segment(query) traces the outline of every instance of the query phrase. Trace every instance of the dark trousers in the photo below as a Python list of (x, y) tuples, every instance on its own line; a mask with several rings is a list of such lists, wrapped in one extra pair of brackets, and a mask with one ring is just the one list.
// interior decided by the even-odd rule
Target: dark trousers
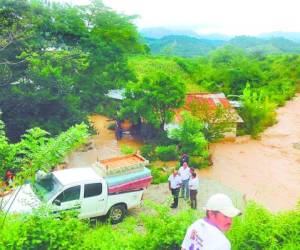
[(190, 195), (191, 207), (192, 209), (196, 209), (197, 207), (197, 190), (190, 190)]
[(173, 196), (174, 201), (173, 202), (172, 207), (177, 208), (178, 204), (178, 200), (179, 192), (180, 188), (175, 188), (177, 189), (171, 189), (171, 192)]

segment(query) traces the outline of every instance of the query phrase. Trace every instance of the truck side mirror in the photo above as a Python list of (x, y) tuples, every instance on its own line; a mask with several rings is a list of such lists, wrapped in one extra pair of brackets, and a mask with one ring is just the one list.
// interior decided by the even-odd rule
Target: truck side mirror
[(57, 199), (56, 198), (53, 202), (53, 204), (57, 205), (58, 206), (59, 206), (61, 205), (61, 201)]

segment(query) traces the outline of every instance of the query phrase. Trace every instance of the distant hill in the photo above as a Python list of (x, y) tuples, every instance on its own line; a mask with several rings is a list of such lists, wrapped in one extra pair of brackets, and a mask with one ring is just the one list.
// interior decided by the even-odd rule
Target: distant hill
[(258, 36), (258, 37), (263, 38), (276, 38), (280, 37), (283, 38), (296, 42), (300, 42), (300, 32), (272, 32), (270, 33), (265, 33)]
[(178, 36), (176, 35), (187, 36), (192, 37), (199, 38), (199, 36), (195, 31), (186, 29), (187, 30), (179, 29), (172, 29), (161, 27), (158, 27), (154, 28), (145, 28), (140, 30), (140, 34), (144, 37), (151, 38), (159, 39), (168, 36)]
[(168, 36), (187, 36), (196, 38), (200, 39), (215, 40), (222, 40), (226, 41), (230, 39), (231, 37), (221, 34), (216, 33), (212, 34), (200, 34), (190, 29), (175, 29), (160, 27), (156, 27), (154, 28), (145, 28), (140, 30), (140, 34), (144, 37), (151, 38), (159, 39)]
[(225, 45), (232, 45), (243, 49), (248, 52), (256, 52), (264, 54), (291, 53), (300, 53), (300, 43), (293, 41), (280, 37), (263, 38), (247, 36), (238, 36), (233, 38), (228, 41), (221, 40), (217, 40), (201, 39), (195, 37), (180, 35), (173, 35), (169, 36), (166, 36), (158, 39), (154, 38), (144, 37), (145, 41), (151, 49), (152, 54), (159, 55), (173, 55), (177, 56), (190, 57), (201, 56), (206, 55), (212, 51)]
[(149, 38), (145, 38), (145, 41), (149, 46), (153, 54), (167, 55), (171, 55), (187, 57), (191, 57), (203, 55), (206, 55), (213, 50), (223, 45), (226, 42), (219, 40), (197, 39), (197, 38), (186, 36), (167, 36), (159, 39)]
[(230, 40), (228, 43), (229, 44), (239, 47), (246, 50), (246, 51), (253, 52), (259, 52), (267, 54), (280, 53), (300, 53), (300, 43), (295, 42), (281, 37), (276, 37), (265, 39), (255, 37), (245, 36), (239, 36)]

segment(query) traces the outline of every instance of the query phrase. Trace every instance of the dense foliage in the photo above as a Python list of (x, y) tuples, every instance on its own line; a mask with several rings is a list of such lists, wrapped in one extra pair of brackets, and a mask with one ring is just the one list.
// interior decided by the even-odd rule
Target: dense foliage
[[(244, 120), (241, 132), (257, 136), (264, 128), (273, 124), (275, 120), (274, 118), (275, 110), (278, 106), (284, 105), (285, 101), (293, 97), (296, 91), (299, 91), (300, 81), (300, 70), (297, 66), (300, 62), (300, 55), (265, 55), (258, 53), (246, 53), (241, 49), (231, 46), (227, 46), (213, 51), (209, 56), (192, 59), (182, 58), (160, 57), (140, 57), (132, 59), (130, 64), (138, 77), (150, 75), (154, 70), (163, 69), (165, 74), (170, 75), (175, 75), (182, 79), (189, 92), (223, 92), (230, 99), (241, 101), (244, 107), (237, 111)], [(214, 130), (211, 125), (212, 130), (208, 132), (208, 138), (215, 133), (218, 138), (219, 130), (217, 126)], [(266, 115), (260, 115), (262, 106), (265, 111)], [(230, 124), (222, 124), (221, 129), (228, 127)], [(247, 94), (250, 90), (252, 94)], [(252, 102), (253, 98), (257, 100)], [(194, 87), (198, 85), (198, 89)]]
[(11, 169), (18, 173), (16, 178), (21, 182), (22, 182), (28, 178), (33, 177), (36, 171), (40, 169), (43, 170), (48, 171), (55, 167), (57, 164), (62, 163), (67, 155), (86, 142), (89, 135), (88, 132), (88, 126), (84, 124), (75, 125), (59, 135), (55, 137), (50, 137), (50, 134), (46, 131), (39, 128), (34, 128), (29, 130), (23, 135), (21, 140), (17, 143), (9, 143), (4, 131), (4, 125), (0, 119), (0, 175), (4, 176), (6, 170)]
[(48, 6), (45, 1), (17, 0), (0, 0), (0, 7), (0, 106), (3, 113), (2, 118), (6, 124), (9, 138), (16, 141), (26, 129), (37, 126), (56, 134), (83, 120), (89, 112), (94, 112), (98, 105), (105, 102), (105, 94), (110, 89), (118, 87), (134, 77), (127, 65), (127, 56), (144, 52), (144, 46), (140, 43), (137, 31), (130, 17), (119, 15), (104, 6), (101, 1), (95, 0), (90, 5), (78, 7), (64, 4), (52, 3)]
[(275, 214), (270, 213), (270, 212), (254, 203), (250, 203), (246, 208), (243, 217), (235, 219), (232, 230), (227, 234), (232, 243), (232, 250), (246, 249), (244, 250), (261, 249), (271, 250), (279, 249), (290, 250), (295, 249), (299, 249), (300, 245), (300, 211), (299, 206), (296, 210), (292, 211)]
[(170, 137), (174, 139), (178, 144), (180, 148), (181, 153), (186, 153), (191, 156), (201, 156), (204, 158), (208, 158), (208, 143), (203, 133), (204, 125), (201, 120), (187, 112), (183, 113), (183, 121), (178, 129), (174, 129), (170, 131)]
[(243, 105), (240, 110), (240, 114), (244, 121), (243, 132), (251, 135), (255, 137), (267, 127), (273, 125), (276, 121), (275, 107), (276, 107), (274, 103), (270, 102), (268, 98), (263, 95), (262, 91), (257, 92), (252, 90), (248, 84), (243, 93), (241, 98)]
[(185, 92), (185, 85), (177, 80), (176, 77), (158, 71), (158, 72), (149, 75), (136, 83), (128, 84), (126, 88), (126, 98), (124, 101), (121, 111), (125, 117), (130, 117), (133, 121), (137, 121), (142, 117), (145, 122), (163, 130), (166, 123), (171, 122), (174, 115), (174, 110), (180, 107), (184, 104)]
[[(88, 228), (87, 224), (76, 219), (66, 216), (61, 220), (57, 220), (50, 217), (36, 215), (23, 217), (8, 217), (6, 222), (0, 233), (0, 249), (78, 249), (119, 249), (138, 250), (136, 249), (170, 250), (179, 249), (185, 234), (188, 226), (198, 218), (204, 215), (197, 212), (189, 210), (181, 211), (177, 213), (172, 213), (168, 207), (159, 205), (149, 204), (152, 209), (148, 208), (146, 213), (138, 216), (136, 218), (130, 217), (120, 224), (114, 226), (107, 224), (100, 224), (92, 228)], [(228, 235), (232, 245), (232, 249), (236, 250), (243, 249), (247, 250), (264, 249), (272, 250), (283, 249), (299, 249), (300, 245), (300, 210), (291, 211), (278, 214), (272, 214), (256, 204), (250, 203), (247, 206), (243, 215), (239, 218), (234, 219), (233, 226)]]

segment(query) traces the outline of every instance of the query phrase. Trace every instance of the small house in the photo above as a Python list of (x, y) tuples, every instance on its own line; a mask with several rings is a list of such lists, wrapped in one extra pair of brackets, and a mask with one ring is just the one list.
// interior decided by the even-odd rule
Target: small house
[[(204, 121), (209, 118), (207, 116), (213, 116), (214, 112), (219, 108), (223, 108), (227, 111), (230, 116), (230, 119), (233, 120), (233, 125), (229, 132), (224, 133), (225, 138), (235, 138), (238, 125), (243, 122), (242, 118), (238, 114), (234, 107), (226, 97), (224, 93), (188, 93), (185, 98), (185, 103), (183, 107), (179, 109), (175, 110), (175, 116), (173, 122), (165, 125), (165, 130), (170, 130), (174, 128), (178, 128), (180, 123), (182, 120), (182, 114), (181, 116), (182, 111), (187, 111), (193, 113), (193, 111), (198, 110), (202, 111), (201, 115)], [(218, 118), (211, 122), (219, 123)]]

